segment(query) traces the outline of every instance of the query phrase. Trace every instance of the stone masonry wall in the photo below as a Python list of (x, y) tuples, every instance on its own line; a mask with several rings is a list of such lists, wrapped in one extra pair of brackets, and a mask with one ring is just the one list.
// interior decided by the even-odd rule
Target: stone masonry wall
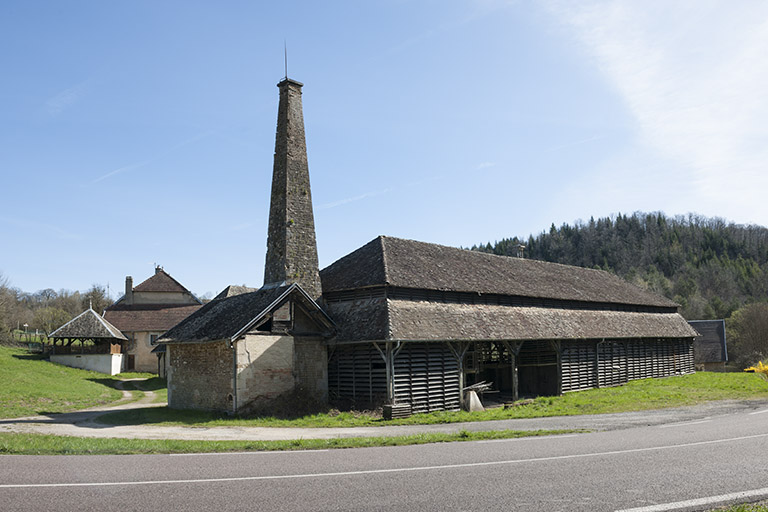
[(270, 401), (294, 390), (293, 362), (294, 354), (294, 342), (293, 337), (285, 335), (269, 335), (247, 334), (245, 340), (237, 340), (237, 403), (239, 409), (269, 406)]
[(286, 79), (278, 84), (280, 93), (268, 232), (267, 253), (265, 269), (265, 284), (280, 283), (298, 283), (316, 300), (322, 293), (319, 275), (316, 240), (306, 148), (301, 96), (301, 83)]
[(167, 345), (167, 355), (169, 359), (168, 390), (169, 407), (177, 409), (200, 409), (227, 412), (231, 410), (233, 358), (233, 352), (224, 341), (207, 343), (187, 343)]
[(294, 372), (296, 379), (296, 386), (302, 395), (316, 402), (326, 403), (328, 399), (328, 363), (327, 348), (320, 337), (300, 337), (296, 336), (295, 343)]

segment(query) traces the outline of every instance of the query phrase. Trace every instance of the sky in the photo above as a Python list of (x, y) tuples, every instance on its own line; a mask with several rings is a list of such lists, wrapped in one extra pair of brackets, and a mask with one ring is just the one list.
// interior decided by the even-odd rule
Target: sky
[(97, 0), (5, 0), (0, 3), (0, 256), (0, 275), (27, 293), (47, 288), (85, 291), (94, 284), (108, 286), (113, 299), (121, 296), (127, 274), (138, 284), (152, 275), (157, 264), (199, 296), (211, 296), (230, 284), (262, 285), (278, 98), (277, 82), (284, 77), (286, 47), (289, 77), (304, 83), (303, 104), (320, 264), (321, 269), (381, 234), (462, 247), (548, 231), (550, 226), (625, 213), (661, 211), (671, 216), (693, 213), (741, 224), (768, 225), (768, 57), (768, 1), (653, 0), (515, 1), (495, 0), (249, 1), (143, 0), (108, 2)]

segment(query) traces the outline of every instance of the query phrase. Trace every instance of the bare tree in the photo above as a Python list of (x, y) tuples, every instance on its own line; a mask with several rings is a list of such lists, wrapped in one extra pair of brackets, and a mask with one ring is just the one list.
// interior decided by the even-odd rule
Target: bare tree
[(768, 303), (754, 303), (746, 306), (734, 312), (727, 321), (729, 358), (737, 364), (744, 367), (755, 364), (759, 361), (768, 362)]

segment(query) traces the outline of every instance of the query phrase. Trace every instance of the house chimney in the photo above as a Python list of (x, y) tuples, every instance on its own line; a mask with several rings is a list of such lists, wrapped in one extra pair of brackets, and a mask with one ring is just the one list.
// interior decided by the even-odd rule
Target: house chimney
[(125, 304), (133, 304), (133, 282), (131, 276), (126, 276), (125, 285), (125, 293), (124, 300)]
[(163, 267), (158, 265), (155, 268), (155, 273), (156, 275), (163, 271)]
[(286, 78), (277, 84), (280, 92), (272, 184), (264, 286), (297, 283), (314, 299), (318, 299), (322, 293), (319, 273), (316, 240), (311, 195), (302, 106), (302, 83)]

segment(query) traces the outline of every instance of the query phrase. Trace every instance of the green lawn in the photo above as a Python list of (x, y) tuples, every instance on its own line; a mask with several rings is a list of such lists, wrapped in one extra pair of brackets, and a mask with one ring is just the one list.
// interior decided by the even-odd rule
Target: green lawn
[(71, 455), (189, 453), (305, 450), (316, 449), (330, 449), (411, 445), (444, 442), (471, 441), (565, 434), (579, 431), (563, 430), (515, 431), (510, 429), (500, 431), (476, 432), (461, 431), (453, 434), (437, 433), (428, 433), (406, 436), (318, 439), (301, 439), (282, 441), (208, 441), (90, 438), (29, 434), (0, 433), (0, 455)]
[(113, 402), (121, 397), (121, 392), (113, 388), (116, 379), (104, 374), (66, 367), (45, 361), (40, 355), (31, 354), (22, 349), (0, 346), (0, 414), (1, 418), (12, 418), (32, 415), (72, 411)]
[(386, 421), (371, 414), (333, 412), (288, 419), (271, 417), (253, 418), (233, 418), (218, 414), (205, 412), (176, 410), (165, 408), (149, 408), (109, 413), (98, 420), (110, 424), (149, 424), (211, 426), (321, 427), (337, 427), (447, 423), (504, 419), (621, 412), (676, 407), (723, 399), (768, 399), (768, 382), (755, 374), (741, 373), (703, 373), (659, 379), (649, 379), (633, 381), (623, 386), (589, 390), (566, 394), (559, 397), (540, 397), (527, 404), (507, 409), (493, 409), (481, 413), (445, 412), (416, 415), (406, 419)]

